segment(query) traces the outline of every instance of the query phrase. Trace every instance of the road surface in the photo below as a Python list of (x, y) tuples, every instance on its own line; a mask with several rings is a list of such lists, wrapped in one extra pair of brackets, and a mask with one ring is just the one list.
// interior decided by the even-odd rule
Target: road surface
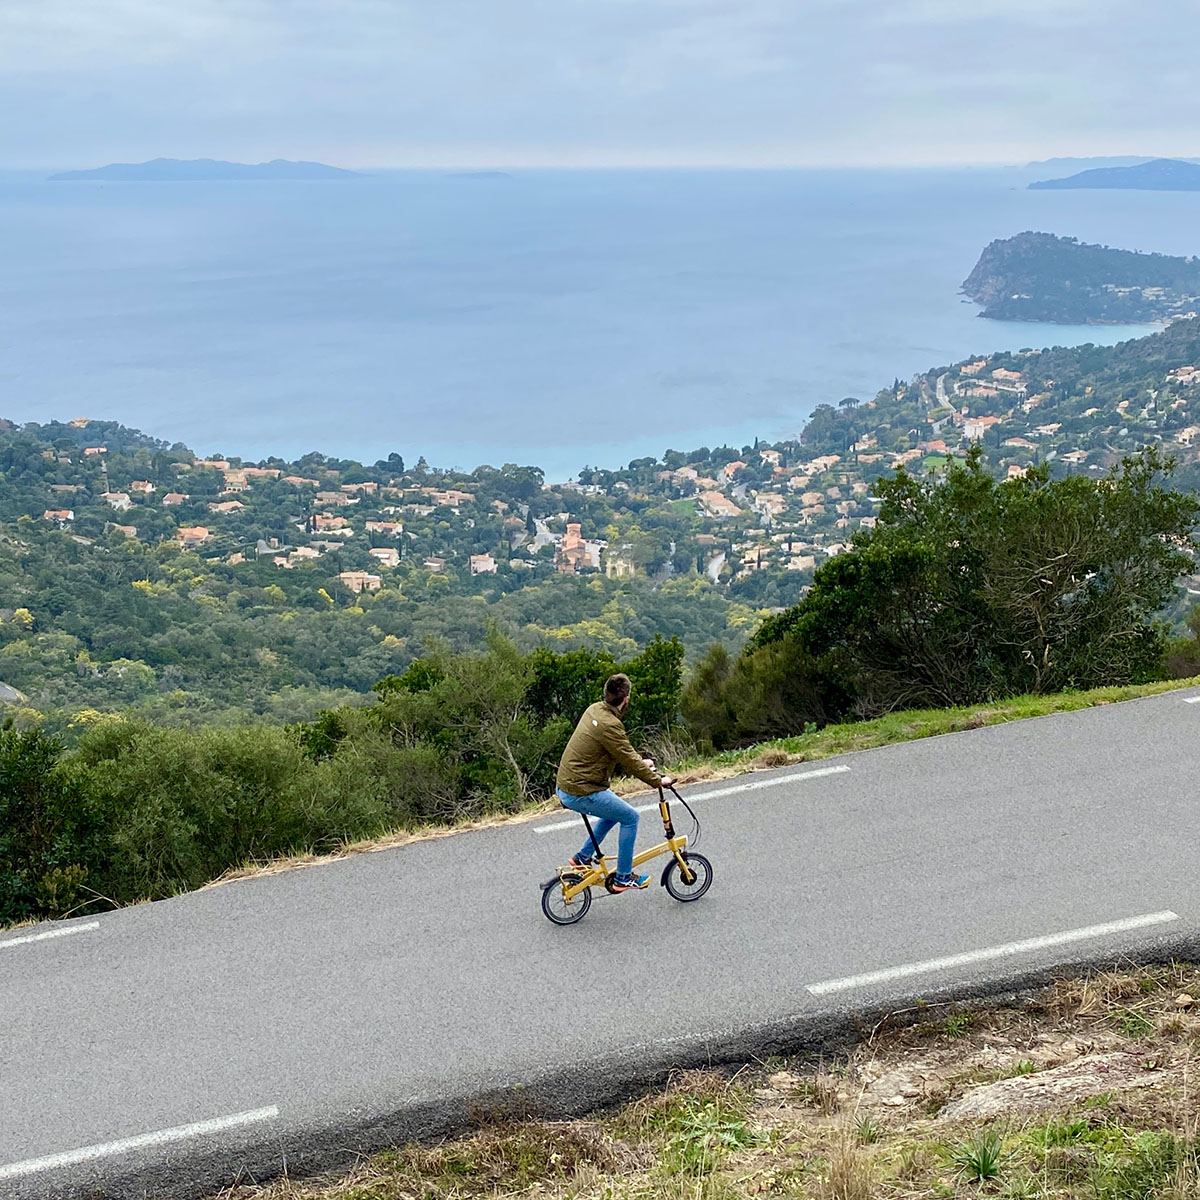
[[(570, 815), (484, 830), (256, 879), (88, 919), (0, 932), (0, 1197), (141, 1196), (197, 1197), (229, 1183), (241, 1167), (261, 1178), (287, 1165), (293, 1173), (349, 1163), (356, 1151), (459, 1127), (471, 1098), (573, 1111), (625, 1094), (665, 1066), (833, 1043), (848, 1032), (847, 1014), (958, 989), (997, 989), (1063, 963), (1188, 952), (1200, 931), (1196, 775), (1200, 692), (1185, 692), (934, 738), (688, 789), (704, 826), (702, 847), (716, 867), (713, 888), (698, 904), (678, 905), (661, 888), (598, 900), (580, 925), (558, 929), (540, 915), (538, 883), (579, 844), (582, 827)], [(642, 839), (654, 836), (654, 812), (643, 818)]]

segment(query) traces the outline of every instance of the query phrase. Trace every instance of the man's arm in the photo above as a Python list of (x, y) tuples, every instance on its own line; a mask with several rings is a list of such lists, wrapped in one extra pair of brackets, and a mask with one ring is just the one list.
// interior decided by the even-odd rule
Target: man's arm
[(634, 749), (621, 722), (616, 719), (610, 722), (604, 722), (600, 729), (602, 743), (625, 774), (635, 777), (655, 788), (661, 786), (661, 778), (652, 768), (648, 767), (642, 757)]

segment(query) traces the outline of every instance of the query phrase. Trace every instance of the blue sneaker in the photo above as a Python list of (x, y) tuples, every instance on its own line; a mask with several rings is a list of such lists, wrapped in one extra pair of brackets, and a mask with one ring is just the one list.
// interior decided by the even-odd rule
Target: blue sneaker
[(614, 894), (630, 890), (638, 890), (646, 888), (649, 882), (649, 875), (618, 875), (614, 880), (611, 886), (611, 890)]
[(597, 861), (594, 855), (587, 855), (575, 854), (569, 860), (569, 866), (582, 870), (590, 870), (598, 865)]

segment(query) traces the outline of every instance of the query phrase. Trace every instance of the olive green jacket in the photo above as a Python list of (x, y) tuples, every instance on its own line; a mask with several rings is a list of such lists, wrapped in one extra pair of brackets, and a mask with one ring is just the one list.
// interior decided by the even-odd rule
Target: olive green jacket
[(560, 762), (556, 783), (559, 789), (571, 796), (585, 796), (608, 788), (615, 768), (654, 787), (660, 786), (660, 776), (645, 764), (630, 742), (619, 714), (612, 705), (602, 701), (590, 706), (582, 716), (566, 747)]

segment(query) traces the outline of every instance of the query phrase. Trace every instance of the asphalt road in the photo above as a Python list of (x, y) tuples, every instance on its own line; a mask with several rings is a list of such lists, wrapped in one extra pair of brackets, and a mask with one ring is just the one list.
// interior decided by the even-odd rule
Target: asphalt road
[[(347, 1164), (359, 1150), (460, 1127), (472, 1102), (576, 1111), (626, 1093), (671, 1065), (836, 1042), (849, 1035), (849, 1016), (900, 1001), (1012, 985), (1062, 963), (1191, 952), (1200, 942), (1196, 772), (1200, 692), (1180, 693), (929, 739), (686, 790), (704, 823), (702, 847), (716, 868), (713, 889), (696, 904), (678, 905), (660, 888), (598, 900), (580, 925), (558, 929), (540, 915), (538, 885), (578, 844), (583, 826), (553, 817), (430, 841), (67, 923), (0, 932), (0, 1198), (196, 1196), (228, 1184), (242, 1169), (256, 1177)], [(658, 831), (654, 812), (642, 818), (642, 842)]]

